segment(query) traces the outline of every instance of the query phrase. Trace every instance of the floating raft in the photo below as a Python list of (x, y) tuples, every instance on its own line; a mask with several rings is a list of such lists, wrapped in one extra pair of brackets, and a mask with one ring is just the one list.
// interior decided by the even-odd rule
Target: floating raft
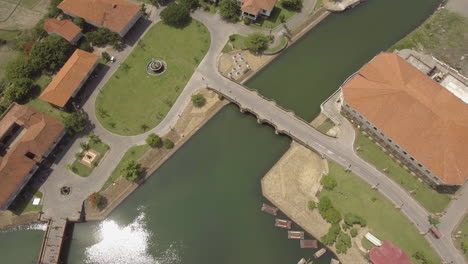
[(292, 222), (288, 220), (278, 219), (279, 218), (275, 219), (275, 227), (277, 227), (285, 229), (291, 229)]
[(330, 264), (339, 264), (340, 262), (339, 261), (335, 259), (331, 259), (331, 260)]
[(278, 208), (265, 204), (263, 204), (261, 208), (262, 211), (269, 214), (276, 216), (278, 212)]
[(303, 258), (301, 258), (297, 264), (308, 264), (311, 263), (307, 260)]
[(306, 240), (302, 239), (301, 241), (300, 239), (300, 247), (303, 248), (318, 248), (318, 241), (316, 240)]
[(304, 232), (302, 231), (288, 231), (288, 239), (304, 239)]
[(326, 250), (327, 249), (323, 248), (319, 250), (314, 254), (315, 259), (316, 258), (320, 258), (324, 253), (325, 255)]

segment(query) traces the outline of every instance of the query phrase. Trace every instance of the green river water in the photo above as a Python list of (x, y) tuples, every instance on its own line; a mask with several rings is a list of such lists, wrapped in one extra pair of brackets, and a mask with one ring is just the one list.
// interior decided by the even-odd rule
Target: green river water
[[(167, 264), (249, 263), (274, 264), (296, 263), (302, 257), (310, 257), (314, 251), (299, 249), (299, 242), (287, 240), (285, 231), (273, 228), (274, 217), (261, 213), (259, 209), (263, 200), (260, 190), (260, 179), (288, 148), (290, 140), (283, 136), (276, 136), (270, 126), (258, 124), (253, 116), (241, 114), (236, 107), (231, 105), (221, 111), (147, 181), (103, 222), (76, 224), (74, 231), (68, 256), (68, 263)], [(330, 16), (289, 49), (247, 84), (309, 121), (318, 114), (320, 103), (338, 88), (345, 79), (379, 52), (385, 50), (412, 30), (431, 14), (438, 5), (439, 0), (370, 0), (364, 4), (344, 13)], [(0, 251), (2, 263), (35, 263), (42, 238), (42, 226), (31, 227), (0, 232)], [(332, 254), (326, 254), (317, 263), (329, 263)]]

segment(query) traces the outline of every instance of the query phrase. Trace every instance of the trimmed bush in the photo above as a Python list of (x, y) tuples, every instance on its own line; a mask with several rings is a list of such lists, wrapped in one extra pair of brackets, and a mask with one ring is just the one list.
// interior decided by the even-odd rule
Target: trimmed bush
[(153, 148), (161, 148), (163, 144), (162, 139), (157, 135), (153, 133), (149, 134), (146, 140), (146, 143)]
[(192, 95), (191, 99), (193, 104), (197, 107), (203, 107), (206, 103), (206, 99), (203, 95), (199, 93), (199, 94)]
[(323, 176), (320, 182), (326, 190), (332, 190), (337, 186), (337, 182), (335, 178), (331, 175), (328, 174), (328, 175)]
[(163, 140), (163, 142), (164, 148), (168, 149), (172, 149), (174, 146), (173, 140), (172, 142), (171, 140), (166, 138), (166, 139)]

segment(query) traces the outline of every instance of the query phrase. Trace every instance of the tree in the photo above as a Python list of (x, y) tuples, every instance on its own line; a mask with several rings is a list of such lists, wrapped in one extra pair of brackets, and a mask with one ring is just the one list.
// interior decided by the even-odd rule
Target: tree
[(5, 72), (5, 75), (6, 79), (11, 81), (15, 79), (24, 78), (31, 78), (38, 70), (40, 68), (36, 67), (36, 65), (31, 63), (30, 59), (26, 56), (18, 56), (17, 58), (7, 64)]
[(182, 27), (186, 25), (189, 21), (190, 20), (190, 16), (189, 9), (185, 6), (181, 4), (174, 3), (170, 3), (161, 13), (160, 15), (163, 22), (171, 26), (178, 27)]
[(341, 231), (340, 226), (337, 224), (332, 224), (329, 230), (325, 235), (320, 238), (320, 241), (324, 244), (330, 246), (334, 244), (338, 235)]
[(186, 7), (186, 8), (190, 10), (191, 9), (198, 7), (199, 3), (198, 0), (178, 0), (177, 2), (182, 5)]
[(338, 253), (340, 254), (343, 253), (343, 254), (346, 253), (349, 248), (351, 248), (351, 237), (347, 234), (343, 232), (340, 232), (337, 237), (337, 240), (335, 245)]
[(312, 210), (316, 208), (317, 206), (315, 202), (313, 201), (308, 201), (307, 205), (309, 210)]
[(440, 224), (440, 220), (439, 217), (433, 216), (434, 215), (429, 215), (428, 218), (429, 223), (433, 225), (437, 225)]
[(73, 18), (72, 22), (76, 25), (82, 29), (83, 29), (83, 28), (85, 24), (85, 22), (83, 18), (79, 17), (74, 17), (76, 18)]
[(360, 216), (351, 213), (347, 213), (346, 215), (345, 213), (344, 220), (345, 224), (349, 226), (353, 226), (354, 224), (358, 224), (362, 227), (365, 227), (366, 225), (367, 224), (365, 219)]
[(33, 87), (33, 80), (28, 78), (19, 78), (12, 80), (13, 83), (4, 90), (3, 93), (4, 98), (9, 102), (19, 102), (25, 99), (26, 96), (29, 95)]
[(287, 9), (294, 10), (300, 10), (302, 7), (302, 0), (282, 0), (281, 3), (282, 6)]
[(321, 196), (318, 204), (318, 208), (321, 215), (322, 214), (326, 211), (331, 208), (333, 208), (331, 201), (328, 196)]
[(357, 229), (353, 228), (350, 230), (350, 234), (353, 238), (357, 236), (358, 232)]
[(162, 147), (163, 143), (161, 138), (157, 135), (155, 133), (150, 133), (146, 139), (146, 143), (153, 148), (158, 148)]
[(81, 43), (79, 47), (80, 49), (88, 52), (92, 52), (94, 50), (93, 48), (88, 41), (85, 41)]
[(337, 182), (335, 178), (331, 175), (328, 174), (328, 175), (323, 176), (320, 182), (326, 190), (332, 190), (337, 186)]
[(68, 53), (71, 51), (72, 47), (66, 40), (59, 36), (48, 36), (40, 42), (34, 45), (31, 51), (30, 55), (31, 59), (31, 63), (35, 63), (39, 68), (47, 70), (54, 71), (58, 70), (64, 64), (68, 57)]
[(163, 142), (164, 148), (168, 149), (172, 149), (174, 146), (173, 140), (172, 142), (171, 140), (166, 138)]
[(321, 214), (322, 216), (327, 222), (332, 223), (338, 223), (340, 222), (342, 218), (340, 212), (336, 209), (333, 207), (327, 210), (322, 214)]
[(85, 128), (87, 123), (87, 119), (85, 114), (80, 112), (74, 112), (70, 114), (63, 117), (63, 123), (65, 127), (71, 134), (83, 132)]
[(163, 5), (164, 4), (166, 0), (150, 0), (151, 4), (155, 6)]
[(121, 170), (122, 175), (129, 181), (136, 181), (144, 171), (144, 167), (143, 169), (140, 164), (134, 160), (128, 160), (124, 165)]
[(247, 49), (248, 49), (254, 52), (258, 52), (264, 50), (268, 47), (268, 42), (270, 41), (269, 37), (261, 33), (254, 33), (247, 36), (244, 42)]
[(121, 37), (116, 33), (109, 30), (110, 29), (103, 28), (99, 28), (95, 31), (89, 32), (85, 34), (87, 40), (93, 44), (91, 45), (102, 47), (100, 46), (104, 46), (108, 44), (115, 45), (119, 45), (124, 42), (123, 41)]
[(105, 50), (103, 53), (102, 51), (102, 57), (106, 62), (110, 61), (111, 57)]
[(104, 197), (100, 194), (96, 192), (95, 192), (90, 195), (89, 200), (91, 204), (94, 208), (101, 208), (103, 204)]
[(192, 95), (191, 99), (193, 104), (197, 107), (201, 107), (205, 105), (206, 103), (206, 99), (202, 94), (198, 93), (199, 94)]
[(240, 11), (240, 7), (237, 3), (236, 1), (230, 0), (222, 0), (219, 5), (219, 13), (221, 17), (227, 20), (234, 22), (238, 20), (239, 18)]

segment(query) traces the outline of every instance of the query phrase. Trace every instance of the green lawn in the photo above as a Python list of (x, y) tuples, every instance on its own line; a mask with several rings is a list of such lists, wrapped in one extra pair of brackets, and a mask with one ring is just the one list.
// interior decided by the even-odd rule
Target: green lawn
[[(41, 198), (44, 196), (43, 195), (40, 191), (34, 190), (28, 185), (26, 185), (21, 192), (13, 202), (8, 209), (16, 215), (19, 215), (23, 213), (37, 211), (35, 212), (40, 212), (42, 209), (42, 203), (38, 205), (33, 205), (32, 203), (35, 197), (36, 198)], [(25, 196), (22, 195), (24, 194)]]
[(316, 1), (313, 12), (310, 15), (314, 14), (316, 11), (324, 6), (323, 0), (316, 0)]
[(20, 30), (0, 30), (0, 39), (7, 40), (7, 41), (15, 39), (21, 32)]
[(35, 6), (39, 1), (40, 0), (22, 0), (21, 5), (23, 7), (27, 8), (31, 8)]
[(145, 144), (143, 145), (139, 145), (133, 146), (127, 150), (127, 151), (114, 170), (101, 189), (101, 191), (105, 190), (108, 187), (113, 183), (121, 176), (120, 172), (124, 164), (129, 160), (139, 160), (143, 155), (144, 154), (152, 148), (149, 145)]
[[(458, 227), (454, 235), (458, 236), (460, 237), (456, 237), (455, 242), (456, 240), (456, 246), (461, 249), (461, 243), (463, 242), (468, 243), (468, 215), (465, 215), (465, 216), (462, 222)], [(465, 252), (465, 256), (468, 257), (468, 252)], [(458, 232), (461, 232), (459, 235)]]
[[(90, 167), (84, 165), (79, 161), (82, 159), (75, 159), (75, 160), (71, 165), (70, 170), (76, 174), (83, 177), (87, 177), (91, 174), (94, 169), (94, 166)], [(89, 143), (90, 149), (94, 150), (100, 154), (96, 161), (95, 161), (97, 165), (101, 161), (105, 154), (109, 149), (108, 145), (102, 142), (95, 143), (90, 141)], [(85, 151), (80, 152), (84, 154)]]
[(279, 43), (276, 46), (272, 47), (268, 47), (263, 53), (268, 55), (269, 54), (275, 54), (281, 51), (286, 47), (288, 43), (288, 39), (284, 36), (282, 36)]
[(331, 120), (327, 118), (324, 122), (317, 127), (317, 131), (318, 130), (324, 134), (326, 134), (329, 130), (335, 126), (335, 125)]
[(12, 50), (8, 50), (10, 51), (1, 51), (0, 54), (0, 80), (4, 79), (6, 67), (8, 63), (16, 58), (19, 54), (19, 52)]
[(272, 29), (281, 24), (280, 16), (283, 15), (286, 21), (296, 13), (295, 11), (286, 9), (278, 2), (273, 10), (271, 14), (268, 18), (261, 18), (263, 17), (258, 18), (255, 22), (250, 24), (253, 27), (259, 29)]
[[(210, 45), (210, 36), (206, 27), (195, 19), (189, 25), (181, 29), (171, 27), (161, 22), (153, 26), (140, 41), (137, 46), (103, 88), (96, 101), (96, 111), (98, 120), (107, 130), (120, 135), (136, 135), (155, 127), (165, 116), (187, 83), (197, 66), (205, 55)], [(167, 71), (159, 76), (151, 76), (146, 71), (146, 67), (153, 57), (164, 60), (167, 64)]]
[(331, 199), (333, 204), (343, 215), (349, 212), (356, 214), (366, 219), (371, 233), (381, 240), (390, 240), (397, 246), (401, 248), (410, 256), (417, 251), (423, 252), (428, 258), (436, 263), (441, 263), (436, 253), (425, 239), (401, 212), (395, 208), (393, 204), (377, 191), (374, 190), (366, 183), (357, 176), (351, 173), (346, 173), (345, 170), (334, 162), (329, 162), (330, 175), (334, 176), (338, 184), (332, 191), (323, 190), (321, 195), (327, 195)]
[(439, 193), (424, 182), (419, 182), (417, 177), (413, 176), (401, 166), (369, 139), (360, 133), (360, 131), (356, 131), (357, 138), (354, 146), (359, 147), (358, 154), (364, 159), (372, 164), (381, 171), (386, 170), (385, 174), (387, 175), (406, 190), (413, 193), (413, 197), (424, 207), (430, 212), (435, 213), (443, 211), (448, 205), (450, 201), (450, 195)]

